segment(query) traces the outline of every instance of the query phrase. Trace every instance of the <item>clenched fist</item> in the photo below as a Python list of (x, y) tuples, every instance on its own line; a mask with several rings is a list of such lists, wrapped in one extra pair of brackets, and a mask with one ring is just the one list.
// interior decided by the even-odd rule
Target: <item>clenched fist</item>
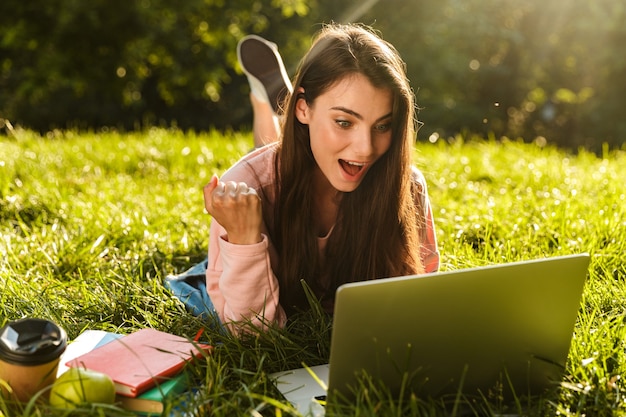
[(234, 244), (253, 244), (261, 242), (262, 214), (261, 201), (255, 189), (248, 187), (244, 182), (221, 182), (215, 174), (203, 190), (206, 211), (227, 231), (228, 241)]

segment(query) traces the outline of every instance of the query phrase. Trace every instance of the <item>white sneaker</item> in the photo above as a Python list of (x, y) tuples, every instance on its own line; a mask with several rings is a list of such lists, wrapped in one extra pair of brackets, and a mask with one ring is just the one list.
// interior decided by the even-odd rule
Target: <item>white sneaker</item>
[(262, 38), (256, 35), (248, 35), (240, 40), (237, 47), (237, 57), (242, 68), (247, 77), (251, 91), (259, 100), (269, 103), (277, 114), (281, 110), (283, 102), (288, 92), (291, 92), (292, 88), (291, 84), (280, 55), (278, 51), (277, 45)]

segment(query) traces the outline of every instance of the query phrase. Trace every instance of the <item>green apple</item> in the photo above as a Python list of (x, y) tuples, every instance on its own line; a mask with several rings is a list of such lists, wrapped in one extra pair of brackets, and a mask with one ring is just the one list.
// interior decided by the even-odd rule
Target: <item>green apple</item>
[(111, 404), (115, 402), (115, 387), (111, 378), (105, 374), (81, 368), (70, 368), (59, 377), (52, 386), (50, 394), (50, 405), (59, 408), (74, 409), (82, 404), (91, 403), (104, 403)]

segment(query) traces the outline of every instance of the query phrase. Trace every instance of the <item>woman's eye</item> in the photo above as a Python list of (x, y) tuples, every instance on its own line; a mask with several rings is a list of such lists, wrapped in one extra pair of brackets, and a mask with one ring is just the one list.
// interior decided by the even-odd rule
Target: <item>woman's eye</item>
[(341, 120), (339, 119), (334, 122), (338, 123), (336, 124), (343, 128), (347, 128), (353, 125), (352, 124), (352, 123), (348, 121), (344, 120)]
[(375, 126), (375, 130), (378, 132), (387, 132), (391, 127), (391, 123), (388, 123), (384, 124), (380, 124)]

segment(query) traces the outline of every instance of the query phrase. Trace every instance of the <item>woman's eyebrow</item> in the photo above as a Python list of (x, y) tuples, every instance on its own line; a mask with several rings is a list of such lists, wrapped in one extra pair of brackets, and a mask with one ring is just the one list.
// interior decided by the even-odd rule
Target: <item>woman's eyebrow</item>
[[(346, 108), (342, 106), (335, 106), (337, 107), (332, 107), (331, 110), (335, 110), (344, 112), (353, 116), (360, 120), (363, 120), (363, 116), (360, 114), (350, 109)], [(377, 122), (391, 117), (392, 113), (391, 112), (381, 117), (376, 120)]]

